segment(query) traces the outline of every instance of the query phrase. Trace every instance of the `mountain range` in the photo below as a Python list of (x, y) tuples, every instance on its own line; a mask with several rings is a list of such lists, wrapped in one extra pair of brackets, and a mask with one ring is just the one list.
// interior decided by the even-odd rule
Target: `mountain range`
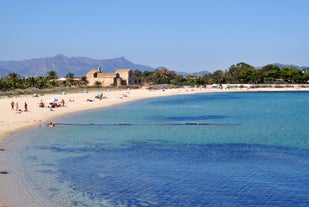
[(15, 61), (0, 61), (0, 76), (5, 76), (10, 73), (14, 72), (22, 76), (46, 76), (48, 72), (52, 70), (56, 71), (59, 77), (63, 77), (69, 73), (73, 73), (75, 77), (85, 76), (88, 71), (92, 69), (101, 68), (103, 72), (114, 72), (116, 69), (127, 68), (134, 70), (146, 71), (145, 70), (151, 71), (156, 70), (149, 66), (142, 65), (133, 63), (122, 57), (112, 59), (100, 60), (93, 59), (85, 57), (67, 57), (61, 54), (59, 54), (53, 57), (38, 58), (25, 60)]
[[(113, 72), (118, 69), (122, 69), (127, 68), (134, 70), (146, 71), (153, 71), (160, 68), (152, 68), (154, 67), (134, 63), (128, 60), (124, 57), (120, 57), (111, 59), (105, 59), (99, 60), (86, 57), (69, 57), (59, 54), (53, 57), (35, 58), (31, 59), (16, 61), (0, 61), (0, 76), (6, 76), (10, 73), (17, 73), (18, 75), (27, 77), (32, 76), (46, 76), (49, 71), (54, 70), (59, 77), (64, 77), (69, 73), (73, 73), (75, 77), (85, 76), (88, 71), (92, 69), (101, 68), (103, 72)], [(205, 71), (196, 72), (192, 73), (180, 72), (175, 71), (177, 74), (185, 76), (202, 76), (211, 72)], [(300, 69), (306, 69), (309, 67), (301, 67), (294, 65), (289, 65), (277, 63), (273, 63), (281, 67), (294, 67)]]
[(274, 63), (274, 65), (276, 65), (280, 68), (296, 68), (300, 70), (305, 70), (309, 68), (306, 66), (299, 66), (291, 64), (284, 64), (278, 63)]

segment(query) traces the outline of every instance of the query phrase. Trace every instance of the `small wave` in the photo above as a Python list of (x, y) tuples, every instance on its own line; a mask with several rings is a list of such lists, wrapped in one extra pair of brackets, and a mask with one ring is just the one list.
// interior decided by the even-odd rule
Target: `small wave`
[(241, 124), (221, 123), (216, 123), (198, 122), (194, 122), (176, 123), (62, 123), (58, 122), (60, 123), (54, 123), (54, 125), (56, 125), (61, 126), (61, 125), (65, 126), (69, 125), (67, 126), (144, 126), (142, 125), (149, 126), (191, 126), (234, 126), (239, 125)]

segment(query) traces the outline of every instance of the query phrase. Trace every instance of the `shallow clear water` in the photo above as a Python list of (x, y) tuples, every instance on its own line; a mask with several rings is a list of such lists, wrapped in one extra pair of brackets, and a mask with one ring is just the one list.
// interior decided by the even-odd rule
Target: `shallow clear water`
[(309, 206), (309, 115), (309, 92), (298, 92), (288, 93), (281, 93), (211, 93), (150, 99), (119, 106), (69, 116), (56, 120), (56, 127), (52, 128), (43, 127), (27, 133), (31, 133), (28, 143), (21, 146), (19, 150), (26, 176), (40, 194), (57, 206), (263, 206)]

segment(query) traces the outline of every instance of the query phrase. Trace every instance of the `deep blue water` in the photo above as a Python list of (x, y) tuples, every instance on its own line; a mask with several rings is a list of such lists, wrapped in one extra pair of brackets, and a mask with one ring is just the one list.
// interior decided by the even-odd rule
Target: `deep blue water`
[(56, 128), (41, 128), (31, 132), (30, 143), (19, 150), (23, 160), (25, 172), (38, 191), (57, 206), (211, 206), (309, 206), (309, 93), (305, 92), (281, 93), (213, 93), (168, 97), (144, 100), (107, 109), (103, 109), (69, 116), (56, 120)]

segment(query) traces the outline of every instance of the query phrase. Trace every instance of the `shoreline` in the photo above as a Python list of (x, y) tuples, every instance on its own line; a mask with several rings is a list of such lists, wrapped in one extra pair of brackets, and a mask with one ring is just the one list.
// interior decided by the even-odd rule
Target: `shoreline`
[[(40, 126), (45, 122), (49, 122), (56, 118), (69, 114), (100, 108), (121, 104), (142, 99), (167, 96), (176, 95), (182, 95), (199, 93), (218, 92), (293, 92), (309, 91), (309, 87), (305, 88), (295, 86), (288, 88), (239, 88), (224, 89), (212, 88), (209, 86), (206, 88), (187, 88), (175, 89), (155, 90), (142, 89), (120, 90), (108, 91), (100, 89), (96, 92), (83, 93), (57, 94), (48, 94), (37, 97), (33, 97), (32, 95), (27, 95), (8, 97), (0, 97), (0, 124), (1, 128), (0, 133), (0, 145), (9, 137), (16, 132), (21, 131), (28, 128)], [(63, 99), (65, 103), (63, 107), (54, 108), (52, 112), (45, 106), (48, 105), (47, 100), (50, 100), (54, 98), (58, 98), (59, 102)], [(19, 111), (11, 110), (10, 103), (13, 101), (19, 103)], [(95, 98), (99, 93), (103, 93), (103, 100), (95, 99)], [(39, 102), (42, 100), (45, 105), (44, 109), (39, 107)], [(27, 103), (29, 112), (24, 112), (24, 103)], [(87, 100), (94, 100), (91, 102), (87, 102)]]
[[(32, 95), (26, 95), (7, 97), (0, 97), (0, 144), (3, 144), (6, 139), (15, 133), (32, 127), (38, 127), (47, 122), (51, 122), (56, 118), (66, 115), (99, 108), (110, 107), (115, 105), (122, 104), (142, 99), (159, 97), (177, 95), (181, 95), (201, 93), (222, 92), (298, 92), (309, 91), (309, 87), (304, 88), (297, 85), (292, 86), (294, 87), (284, 88), (251, 88), (247, 87), (241, 88), (220, 89), (209, 86), (206, 88), (186, 88), (176, 89), (154, 90), (142, 89), (120, 90), (108, 91), (100, 89), (96, 92), (83, 93), (57, 94), (48, 94), (37, 97), (33, 97)], [(48, 102), (46, 101), (54, 98), (57, 98), (59, 102), (63, 99), (65, 103), (63, 107), (58, 107), (54, 109), (47, 108)], [(19, 111), (15, 111), (15, 105), (12, 111), (10, 105), (12, 101), (19, 103)], [(101, 93), (103, 94), (103, 99), (101, 100), (94, 97)], [(39, 104), (41, 100), (46, 106), (40, 109)], [(24, 103), (27, 103), (28, 112), (24, 112)], [(92, 100), (91, 102), (86, 100)]]
[[(66, 115), (100, 108), (109, 107), (120, 104), (122, 104), (142, 99), (166, 96), (208, 92), (208, 90), (202, 89), (196, 89), (192, 90), (186, 89), (168, 89), (163, 91), (159, 90), (132, 89), (130, 90), (107, 91), (99, 90), (96, 92), (83, 93), (57, 94), (48, 94), (37, 97), (33, 97), (32, 95), (26, 95), (11, 97), (0, 98), (0, 124), (1, 128), (0, 135), (0, 144), (3, 144), (6, 139), (15, 133), (32, 127), (39, 127), (47, 122), (51, 122), (56, 118)], [(47, 107), (48, 101), (55, 98), (58, 99), (60, 105), (61, 100), (64, 99), (64, 108), (63, 106), (52, 108)], [(103, 92), (103, 96), (102, 100), (94, 98), (94, 97)], [(40, 108), (38, 104), (42, 101), (46, 107)], [(25, 112), (24, 105), (25, 101), (27, 103), (27, 107), (29, 111)], [(13, 100), (15, 104), (13, 111), (10, 105)], [(19, 110), (16, 110), (16, 102), (18, 102)]]
[[(309, 88), (302, 88), (294, 87), (292, 88), (257, 88), (253, 89), (243, 88), (223, 89), (201, 88), (188, 88), (174, 89), (158, 90), (136, 89), (127, 90), (109, 91), (98, 90), (98, 92), (62, 94), (49, 94), (36, 97), (29, 95), (15, 97), (1, 98), (0, 101), (0, 124), (1, 128), (0, 133), (0, 149), (7, 139), (16, 133), (24, 130), (28, 128), (44, 126), (47, 123), (52, 121), (56, 118), (66, 115), (84, 111), (113, 106), (143, 99), (167, 96), (182, 95), (218, 92), (292, 92), (309, 91)], [(46, 104), (47, 100), (50, 100), (56, 97), (60, 102), (63, 98), (65, 102), (64, 107), (53, 108), (52, 111), (48, 107), (40, 108), (38, 103), (42, 100)], [(13, 101), (19, 103), (19, 107), (22, 111), (11, 110), (11, 105), (9, 104)], [(4, 207), (6, 199), (5, 195), (0, 195), (0, 207)], [(104, 99), (101, 100), (94, 97), (102, 92)], [(29, 110), (28, 112), (24, 112), (24, 102), (26, 102)], [(0, 188), (5, 189), (5, 182), (0, 182)], [(6, 176), (0, 174), (0, 180), (5, 180)], [(0, 172), (7, 169), (1, 169), (1, 163), (0, 165)]]

